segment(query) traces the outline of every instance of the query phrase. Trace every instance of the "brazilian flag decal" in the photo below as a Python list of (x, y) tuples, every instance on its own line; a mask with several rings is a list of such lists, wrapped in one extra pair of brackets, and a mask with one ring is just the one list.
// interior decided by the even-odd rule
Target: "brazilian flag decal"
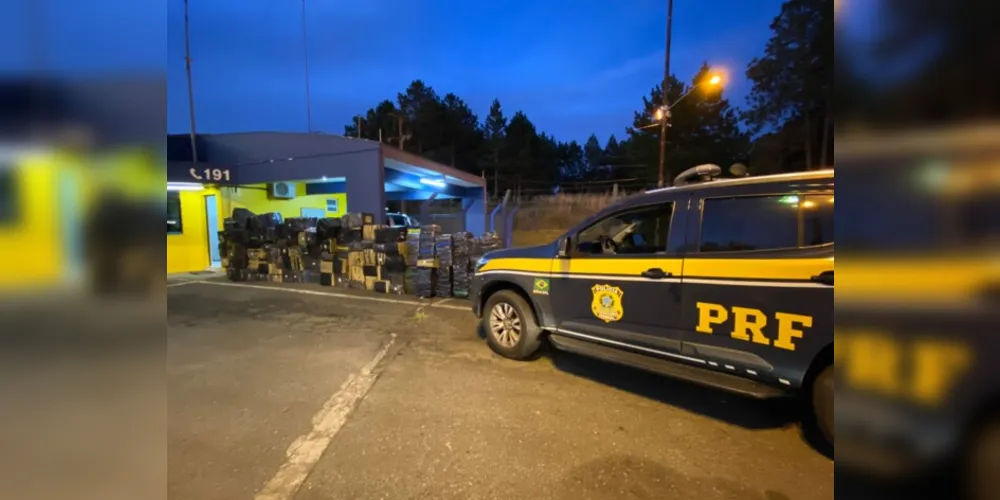
[(533, 294), (544, 295), (548, 295), (549, 291), (550, 279), (536, 278), (535, 277), (533, 287)]

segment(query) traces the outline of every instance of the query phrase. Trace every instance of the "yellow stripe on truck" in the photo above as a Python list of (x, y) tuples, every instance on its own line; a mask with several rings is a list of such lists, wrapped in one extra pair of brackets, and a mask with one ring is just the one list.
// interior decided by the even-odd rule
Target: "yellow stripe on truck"
[(544, 274), (550, 272), (553, 258), (497, 258), (488, 261), (478, 272), (495, 271), (505, 271), (528, 272)]
[(875, 301), (888, 300), (938, 304), (949, 303), (968, 304), (989, 287), (1000, 285), (1000, 257), (990, 253), (975, 255), (929, 256), (922, 258), (905, 257), (889, 258), (871, 258), (859, 256), (843, 260), (839, 277), (838, 299), (853, 301)]
[(592, 258), (574, 259), (558, 259), (553, 263), (552, 270), (554, 274), (608, 275), (640, 276), (642, 272), (654, 268), (658, 268), (679, 278), (683, 268), (683, 260), (678, 258)]
[(822, 272), (834, 270), (834, 257), (825, 257), (823, 258), (793, 259), (715, 259), (709, 258), (687, 259), (684, 263), (684, 276), (692, 278), (738, 279), (783, 280), (808, 280)]
[(489, 261), (480, 271), (506, 271), (548, 274), (611, 275), (640, 276), (642, 272), (654, 268), (658, 268), (677, 277), (682, 273), (683, 261), (677, 258), (671, 259), (643, 258), (639, 259), (619, 258), (579, 258), (575, 259), (533, 258), (498, 258)]

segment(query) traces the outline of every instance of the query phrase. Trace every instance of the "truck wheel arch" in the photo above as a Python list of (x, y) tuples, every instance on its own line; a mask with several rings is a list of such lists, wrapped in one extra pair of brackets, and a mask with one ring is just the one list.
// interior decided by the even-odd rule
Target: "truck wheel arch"
[[(519, 285), (511, 281), (503, 280), (496, 280), (486, 284), (482, 291), (480, 299), (480, 307), (484, 308), (490, 297), (496, 293), (503, 290), (510, 290), (518, 294), (528, 303), (532, 310), (532, 313), (537, 321), (541, 322), (542, 319), (538, 312), (538, 307), (530, 295)], [(484, 316), (490, 312), (484, 310), (483, 313)]]

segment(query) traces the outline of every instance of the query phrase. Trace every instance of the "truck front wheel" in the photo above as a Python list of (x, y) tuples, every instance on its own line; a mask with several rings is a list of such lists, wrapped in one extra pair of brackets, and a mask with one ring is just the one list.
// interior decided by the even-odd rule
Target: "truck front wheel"
[(490, 296), (484, 308), (482, 320), (482, 326), (488, 343), (493, 351), (507, 358), (517, 360), (529, 360), (538, 350), (541, 343), (541, 330), (538, 325), (532, 308), (523, 297), (511, 290), (501, 290)]

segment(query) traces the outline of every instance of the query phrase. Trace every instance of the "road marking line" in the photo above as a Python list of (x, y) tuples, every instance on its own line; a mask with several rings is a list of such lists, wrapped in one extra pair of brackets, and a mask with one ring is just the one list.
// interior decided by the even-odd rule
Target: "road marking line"
[(359, 373), (350, 375), (338, 391), (327, 400), (322, 408), (312, 419), (313, 428), (311, 432), (296, 439), (286, 451), (286, 461), (272, 478), (259, 493), (254, 496), (255, 500), (291, 500), (295, 495), (329, 446), (331, 441), (345, 424), (351, 412), (370, 390), (379, 375), (375, 370), (386, 355), (396, 339), (396, 334), (392, 334), (389, 341), (380, 350), (371, 361), (362, 368)]
[(436, 306), (440, 307), (446, 303), (455, 300), (452, 298), (448, 298), (440, 301), (435, 302), (430, 305), (435, 306)]
[(166, 285), (167, 288), (188, 285), (198, 283), (206, 283), (206, 281), (202, 280), (194, 280), (192, 281), (186, 281), (182, 282), (170, 283)]
[(365, 296), (301, 289), (286, 288), (271, 286), (255, 285), (239, 283), (220, 282), (212, 281), (201, 281), (196, 283), (219, 286), (226, 286), (294, 293), (306, 295), (322, 296), (349, 299), (417, 306), (426, 306), (465, 311), (471, 311), (470, 307), (466, 306), (430, 304), (425, 304), (415, 301), (369, 296)]

